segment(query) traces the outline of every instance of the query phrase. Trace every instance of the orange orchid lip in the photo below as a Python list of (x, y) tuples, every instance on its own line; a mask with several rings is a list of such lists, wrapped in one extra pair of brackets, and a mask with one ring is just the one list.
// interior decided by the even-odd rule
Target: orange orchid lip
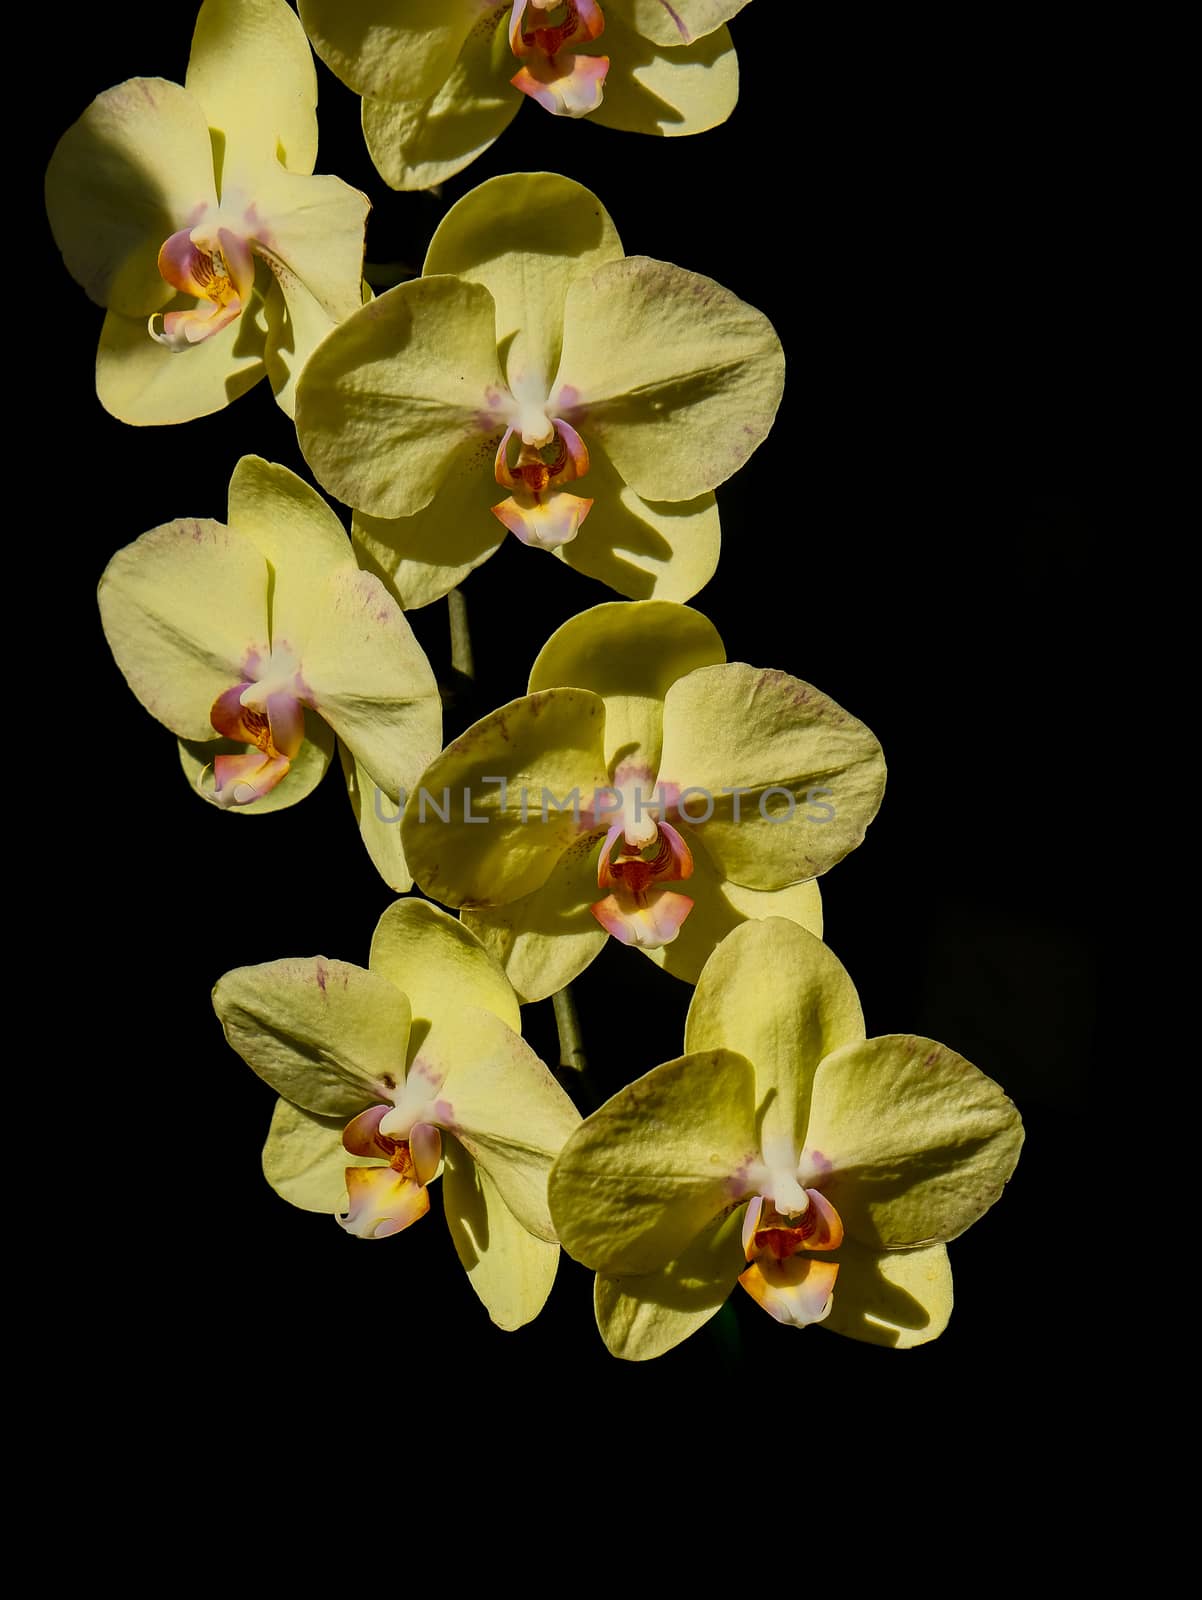
[[(561, 5), (542, 6), (522, 0), (514, 0), (509, 27), (511, 51), (524, 63), (510, 83), (555, 115), (581, 117), (597, 109), (602, 102), (604, 85), (609, 67), (609, 57), (577, 54), (570, 46), (591, 42), (604, 32), (604, 17), (597, 0), (564, 0)], [(525, 23), (529, 11), (557, 14), (562, 9), (563, 15), (559, 23), (537, 25), (526, 32)]]
[[(195, 296), (199, 303), (194, 309), (157, 314), (150, 319), (150, 334), (157, 342), (175, 351), (182, 351), (214, 335), (242, 314), (253, 291), (255, 271), (250, 242), (223, 226), (211, 232), (202, 227), (180, 229), (165, 241), (158, 255), (158, 270), (165, 281), (178, 292)], [(161, 330), (154, 326), (161, 314)]]
[(399, 1232), (424, 1216), (429, 1209), (428, 1185), (435, 1175), (442, 1155), (440, 1129), (430, 1124), (418, 1123), (411, 1128), (408, 1139), (396, 1139), (380, 1132), (380, 1124), (395, 1108), (389, 1104), (374, 1105), (351, 1119), (343, 1133), (343, 1146), (349, 1153), (365, 1157), (380, 1157), (387, 1161), (387, 1166), (345, 1169), (350, 1205), (346, 1216), (337, 1218), (344, 1230), (364, 1238), (384, 1238)]
[(243, 754), (220, 754), (213, 759), (215, 790), (212, 798), (221, 808), (252, 803), (271, 792), (286, 775), (304, 740), (304, 709), (297, 697), (282, 690), (261, 695), (262, 705), (256, 705), (258, 684), (250, 680), (231, 687), (220, 695), (210, 711), (210, 722), (220, 736), (255, 747)]
[(579, 434), (565, 420), (551, 419), (554, 431), (550, 443), (540, 447), (522, 443), (515, 463), (509, 463), (509, 442), (517, 430), (511, 425), (502, 437), (495, 457), (494, 474), (498, 484), (513, 491), (508, 499), (491, 508), (495, 516), (524, 543), (551, 550), (575, 538), (594, 501), (565, 492), (564, 486), (589, 472), (589, 452)]
[(689, 879), (694, 869), (692, 854), (681, 835), (670, 824), (660, 821), (650, 842), (641, 848), (632, 848), (625, 842), (623, 822), (611, 827), (602, 846), (598, 867), (598, 887), (612, 891), (589, 909), (605, 931), (623, 943), (654, 949), (673, 941), (694, 905), (693, 900), (666, 886)]

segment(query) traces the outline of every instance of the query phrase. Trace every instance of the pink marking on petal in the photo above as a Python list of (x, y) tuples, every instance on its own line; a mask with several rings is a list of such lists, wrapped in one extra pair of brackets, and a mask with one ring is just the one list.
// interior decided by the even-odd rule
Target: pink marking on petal
[(561, 474), (564, 482), (587, 475), (590, 463), (589, 452), (580, 435), (563, 418), (553, 418), (552, 422), (567, 447), (568, 460)]
[(192, 242), (190, 229), (184, 228), (171, 235), (160, 248), (157, 263), (160, 274), (168, 284), (179, 292), (200, 297), (206, 297), (214, 276), (211, 257)]
[(304, 711), (298, 700), (292, 695), (282, 691), (268, 696), (266, 700), (266, 712), (269, 723), (269, 738), (276, 751), (291, 758), (295, 758), (304, 740)]

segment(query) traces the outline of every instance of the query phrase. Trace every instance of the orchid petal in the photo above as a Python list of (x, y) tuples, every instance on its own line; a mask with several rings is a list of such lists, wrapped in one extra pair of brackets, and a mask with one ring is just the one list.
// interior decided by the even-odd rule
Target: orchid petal
[(262, 1157), (263, 1172), (269, 1184), (282, 1198), (301, 1209), (331, 1215), (342, 1209), (347, 1195), (346, 1168), (380, 1164), (380, 1154), (363, 1158), (348, 1153), (341, 1142), (345, 1117), (317, 1116), (282, 1098), (277, 1100)]
[(409, 997), (414, 1023), (442, 1024), (466, 1004), (491, 1012), (515, 1032), (521, 1032), (520, 1011), (516, 995), (497, 962), (459, 920), (424, 900), (398, 900), (384, 912), (373, 934), (369, 968)]
[(98, 593), (102, 623), (111, 650), (132, 691), (147, 710), (179, 736), (189, 739), (213, 739), (210, 710), (221, 693), (245, 679), (248, 656), (267, 649), (268, 565), (252, 544), (221, 524), (210, 520), (180, 519), (147, 532), (113, 556), (102, 576)]
[(438, 601), (497, 550), (507, 533), (490, 513), (498, 492), (491, 468), (498, 440), (495, 435), (470, 442), (455, 454), (443, 482), (428, 505), (412, 516), (394, 519), (376, 518), (357, 511), (352, 519), (352, 535), (364, 565), (378, 575), (407, 611)]
[(740, 1208), (735, 1208), (706, 1226), (678, 1257), (657, 1271), (645, 1275), (611, 1276), (599, 1273), (595, 1279), (594, 1302), (597, 1326), (610, 1353), (624, 1360), (645, 1361), (664, 1354), (709, 1322), (726, 1301), (745, 1265), (739, 1240)]
[(466, 1003), (445, 1011), (422, 1041), (409, 1071), (437, 1084), (436, 1120), (491, 1177), (504, 1203), (527, 1230), (548, 1241), (555, 1238), (547, 1203), (547, 1178), (553, 1161), (581, 1120), (578, 1111), (528, 1044), (492, 1013)]
[(384, 881), (400, 895), (412, 889), (412, 877), (405, 858), (400, 835), (401, 806), (391, 801), (346, 745), (338, 742), (339, 758), (356, 822), (371, 860)]
[(296, 422), (302, 449), (318, 480), (338, 497), (375, 517), (409, 517), (432, 501), (462, 446), (496, 433), (505, 390), (498, 363), (493, 300), (485, 288), (450, 277), (431, 277), (404, 283), (371, 301), (330, 334), (309, 360), (297, 389)]
[(510, 59), (502, 21), (490, 13), (478, 21), (445, 80), (429, 98), (403, 101), (365, 97), (362, 103), (363, 132), (371, 158), (384, 181), (393, 189), (409, 191), (430, 188), (457, 174), (488, 149), (516, 114), (522, 103), (504, 79), (500, 64)]
[[(495, 340), (505, 351), (507, 383), (515, 398), (541, 405), (547, 401), (565, 337), (565, 304), (572, 279), (622, 257), (622, 247), (612, 221), (596, 197), (581, 185), (550, 172), (503, 175), (481, 184), (451, 208), (434, 235), (423, 267), (424, 274), (449, 273), (486, 287), (496, 304)], [(612, 327), (604, 335), (611, 345)]]
[(311, 53), (297, 15), (279, 0), (204, 0), (195, 25), (185, 84), (202, 105), (209, 127), (221, 136), (219, 173), (223, 202), (232, 189), (253, 184), (259, 176), (274, 169), (281, 158), (293, 172), (311, 173), (317, 155), (317, 81)]
[(405, 0), (403, 7), (394, 0), (358, 0), (351, 6), (344, 0), (299, 0), (300, 18), (316, 52), (336, 76), (358, 94), (396, 100), (424, 100), (433, 95), (451, 71), (462, 46), (480, 15), (480, 8), (470, 0)]
[[(752, 889), (775, 889), (825, 873), (860, 843), (879, 806), (885, 783), (885, 761), (872, 731), (815, 688), (781, 672), (762, 670), (740, 662), (701, 669), (674, 683), (665, 697), (661, 782), (703, 791), (715, 805), (710, 817), (697, 825), (704, 847), (726, 876)], [(700, 818), (701, 801), (694, 801), (689, 808)], [(739, 794), (722, 793), (738, 784)]]
[(946, 1250), (941, 1244), (909, 1251), (874, 1252), (847, 1239), (838, 1251), (839, 1275), (831, 1311), (823, 1325), (827, 1329), (865, 1342), (900, 1349), (912, 1348), (937, 1338), (948, 1325), (953, 1303), (952, 1278)]
[(608, 937), (589, 909), (596, 896), (596, 862), (599, 840), (591, 833), (568, 846), (543, 884), (533, 892), (499, 906), (463, 911), (463, 922), (498, 961), (523, 1004), (547, 998), (575, 979), (600, 952)]
[(815, 1181), (839, 1212), (849, 1237), (866, 1246), (903, 1248), (953, 1240), (997, 1201), (1017, 1162), (1024, 1135), (1018, 1112), (999, 1086), (961, 1056), (934, 1041), (917, 1036), (889, 1035), (851, 1043), (827, 1055), (816, 1071), (802, 1161), (803, 1181)]
[(432, 669), (396, 602), (375, 577), (351, 567), (339, 567), (325, 578), (319, 603), (310, 615), (301, 668), (309, 701), (393, 802), (398, 800), (400, 791), (409, 789), (438, 748), (441, 736), (441, 706)]
[(738, 61), (730, 34), (724, 27), (689, 45), (666, 49), (650, 43), (628, 30), (617, 15), (610, 15), (607, 42), (612, 64), (605, 82), (604, 100), (593, 113), (593, 120), (602, 126), (653, 136), (677, 137), (703, 132), (728, 120), (737, 102), (739, 90)]
[[(137, 426), (168, 425), (192, 420), (223, 409), (265, 377), (266, 314), (258, 286), (250, 304), (219, 332), (184, 351), (174, 351), (151, 337), (145, 320), (108, 312), (102, 327), (96, 362), (96, 392), (105, 410), (123, 422)], [(165, 307), (165, 315), (194, 308), (192, 298), (178, 295)], [(260, 283), (270, 277), (265, 266), (261, 269)]]
[[(856, 991), (844, 968), (822, 942), (792, 921), (771, 917), (742, 923), (718, 946), (699, 977), (686, 1020), (685, 1043), (689, 1051), (723, 1047), (740, 1052), (754, 1063), (756, 1104), (762, 1111), (761, 1142), (768, 1165), (793, 1176), (805, 1137), (809, 1100), (818, 1063), (832, 1051), (864, 1039), (863, 1016)], [(822, 1190), (839, 1206), (823, 1182)]]
[(669, 48), (687, 45), (709, 35), (740, 12), (749, 0), (606, 0), (607, 21), (612, 25), (612, 18), (616, 17), (644, 38)]
[(646, 788), (653, 786), (660, 767), (664, 698), (674, 681), (697, 668), (726, 660), (724, 646), (715, 626), (701, 613), (668, 601), (606, 602), (572, 617), (551, 636), (532, 665), (528, 688), (530, 693), (560, 687), (587, 688), (605, 701), (605, 757), (611, 778), (619, 763), (644, 767)]
[(298, 653), (302, 652), (314, 612), (325, 604), (324, 579), (339, 568), (355, 568), (352, 546), (335, 513), (309, 484), (285, 467), (248, 454), (237, 463), (229, 484), (228, 525), (255, 546), (272, 568), (271, 613), (272, 644), (286, 641)]
[[(332, 731), (315, 713), (306, 711), (304, 720), (305, 738), (297, 754), (291, 759), (286, 779), (253, 803), (230, 807), (232, 815), (262, 815), (289, 808), (305, 798), (318, 784), (326, 772), (334, 753), (335, 741)], [(217, 757), (245, 753), (247, 746), (232, 740), (214, 739), (210, 736), (207, 740), (179, 740), (178, 749), (181, 765), (190, 787), (212, 801), (216, 787), (214, 765)]]
[(815, 881), (799, 883), (777, 891), (752, 891), (723, 878), (706, 853), (700, 836), (689, 832), (693, 850), (694, 873), (688, 889), (695, 906), (672, 943), (644, 952), (674, 977), (695, 985), (707, 961), (728, 934), (748, 920), (779, 916), (790, 919), (820, 938), (823, 924), (820, 889)]
[(452, 1137), (447, 1137), (443, 1187), (444, 1211), (458, 1257), (471, 1284), (496, 1326), (512, 1331), (533, 1321), (544, 1306), (553, 1285), (559, 1261), (559, 1246), (529, 1233), (508, 1208), (491, 1178)]
[(403, 847), (415, 878), (426, 893), (453, 907), (506, 904), (545, 884), (557, 861), (581, 833), (581, 811), (607, 782), (602, 753), (605, 707), (598, 697), (579, 690), (555, 690), (514, 701), (479, 721), (449, 745), (422, 775), (419, 789), (410, 795), (402, 825)]
[(753, 1069), (747, 1059), (728, 1050), (694, 1053), (653, 1069), (619, 1092), (592, 1114), (568, 1141), (553, 1169), (550, 1184), (551, 1211), (562, 1245), (576, 1260), (613, 1276), (654, 1272), (681, 1255), (716, 1216), (748, 1193), (740, 1180), (757, 1153)]
[(125, 316), (139, 318), (145, 336), (145, 318), (171, 300), (171, 291), (158, 272), (158, 252), (167, 237), (217, 207), (209, 132), (200, 104), (180, 86), (160, 78), (134, 78), (100, 94), (60, 139), (47, 168), (45, 197), (51, 228), (68, 270), (95, 303)]
[(325, 1116), (350, 1116), (376, 1103), (391, 1101), (403, 1082), (411, 1013), (407, 999), (383, 979), (350, 964), (316, 957), (283, 960), (234, 970), (221, 977), (213, 992), (213, 1003), (232, 1049), (280, 1094), (306, 1110)]
[(713, 493), (678, 502), (651, 502), (643, 499), (621, 480), (601, 445), (594, 441), (590, 453), (590, 470), (584, 486), (592, 497), (592, 510), (573, 541), (556, 549), (556, 555), (575, 570), (633, 599), (688, 600), (709, 582), (717, 566), (721, 544), (720, 521)]
[[(291, 173), (276, 165), (255, 181), (253, 239), (256, 251), (267, 259), (294, 316), (294, 288), (297, 283), (317, 302), (332, 326), (362, 309), (362, 270), (365, 222), (370, 203), (366, 196), (337, 177), (325, 175), (308, 176)], [(298, 373), (310, 353), (297, 344), (293, 365)]]
[(620, 476), (640, 495), (651, 500), (690, 500), (719, 485), (740, 468), (770, 431), (784, 385), (784, 356), (769, 319), (709, 278), (645, 257), (627, 257), (573, 278), (565, 305), (563, 348), (552, 394), (555, 410), (603, 444)]

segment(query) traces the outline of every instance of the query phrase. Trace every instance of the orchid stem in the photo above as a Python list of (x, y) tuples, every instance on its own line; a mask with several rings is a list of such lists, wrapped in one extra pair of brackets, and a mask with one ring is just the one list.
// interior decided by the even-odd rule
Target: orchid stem
[(448, 603), (451, 645), (451, 668), (457, 678), (474, 683), (474, 664), (466, 601), (460, 589), (451, 589), (447, 596)]
[(582, 1043), (579, 1020), (571, 986), (570, 983), (552, 996), (552, 1000), (560, 1044), (560, 1070), (583, 1076), (587, 1073), (587, 1060)]

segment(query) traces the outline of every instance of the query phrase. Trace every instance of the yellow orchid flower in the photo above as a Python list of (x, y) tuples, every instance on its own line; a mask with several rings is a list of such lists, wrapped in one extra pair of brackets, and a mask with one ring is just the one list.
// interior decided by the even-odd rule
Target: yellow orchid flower
[(374, 931), (368, 969), (322, 957), (278, 961), (234, 970), (218, 981), (212, 999), (230, 1045), (279, 1095), (263, 1154), (264, 1175), (279, 1195), (300, 1209), (335, 1214), (346, 1231), (360, 1238), (387, 1238), (426, 1215), (429, 1185), (442, 1168), (444, 1211), (459, 1259), (494, 1323), (511, 1330), (536, 1318), (553, 1286), (559, 1253), (547, 1206), (546, 1185), (551, 1162), (581, 1120), (567, 1096), (521, 1037), (518, 1002), (498, 966), (459, 921), (425, 902), (405, 899), (390, 906)]
[(97, 355), (96, 388), (104, 409), (125, 422), (142, 425), (179, 423), (220, 410), (266, 375), (281, 407), (291, 416), (296, 380), (309, 352), (332, 327), (360, 306), (366, 197), (334, 176), (312, 176), (317, 150), (317, 83), (312, 55), (297, 16), (283, 0), (204, 0), (198, 14), (184, 88), (163, 78), (134, 78), (99, 95), (59, 141), (46, 173), (46, 203), (53, 234), (70, 273), (106, 314)]
[(612, 1097), (568, 1141), (551, 1174), (551, 1212), (565, 1250), (596, 1272), (595, 1305), (599, 1328), (612, 1354), (643, 1361), (668, 1351), (712, 1318), (737, 1282), (778, 1322), (797, 1327), (817, 1324), (866, 1342), (906, 1349), (938, 1337), (951, 1315), (952, 1289), (945, 1245), (976, 1221), (999, 1197), (1017, 1162), (1023, 1136), (1019, 1115), (998, 1085), (953, 1051), (929, 1039), (899, 1034), (866, 1040), (860, 1003), (848, 974), (827, 948), (797, 924), (773, 917), (734, 929), (706, 964), (689, 1008), (683, 1057), (655, 1068)]
[(300, 16), (318, 54), (340, 79), (363, 98), (363, 127), (368, 149), (381, 176), (396, 190), (427, 189), (459, 172), (497, 140), (526, 98), (556, 116), (587, 117), (605, 126), (652, 135), (682, 136), (710, 129), (729, 118), (738, 97), (738, 64), (726, 23), (748, 0), (545, 0), (319, 0), (299, 0)]
[(821, 902), (815, 879), (859, 844), (881, 801), (885, 770), (881, 749), (871, 732), (818, 690), (782, 672), (727, 662), (718, 632), (700, 612), (667, 601), (605, 603), (571, 619), (553, 635), (533, 665), (527, 695), (484, 717), (446, 748), (411, 791), (401, 825), (404, 850), (414, 877), (428, 895), (463, 910), (464, 920), (498, 958), (524, 1002), (544, 998), (566, 985), (595, 957), (611, 934), (691, 984), (722, 937), (747, 918), (789, 917), (820, 934)]
[[(441, 709), (435, 677), (402, 612), (377, 578), (360, 570), (345, 531), (318, 493), (285, 467), (249, 455), (239, 462), (230, 481), (228, 525), (205, 519), (179, 519), (147, 532), (113, 557), (100, 580), (99, 600), (103, 629), (118, 665), (143, 707), (178, 736), (182, 768), (199, 794), (220, 808), (257, 814), (280, 809), (303, 799), (324, 775), (338, 737), (342, 767), (366, 846), (385, 881), (402, 892), (412, 887), (394, 822), (396, 805), (440, 743)], [(380, 791), (392, 800), (387, 809), (376, 798)]]
[(356, 510), (352, 533), (409, 610), (440, 598), (497, 549), (506, 531), (633, 598), (688, 599), (709, 579), (717, 563), (720, 534), (713, 489), (739, 469), (769, 433), (782, 393), (785, 358), (767, 318), (709, 279), (648, 257), (626, 257), (609, 216), (587, 188), (552, 174), (518, 174), (485, 182), (451, 209), (434, 235), (421, 277), (381, 295), (342, 324), (311, 357), (299, 384), (296, 418), (301, 447), (320, 484)]

